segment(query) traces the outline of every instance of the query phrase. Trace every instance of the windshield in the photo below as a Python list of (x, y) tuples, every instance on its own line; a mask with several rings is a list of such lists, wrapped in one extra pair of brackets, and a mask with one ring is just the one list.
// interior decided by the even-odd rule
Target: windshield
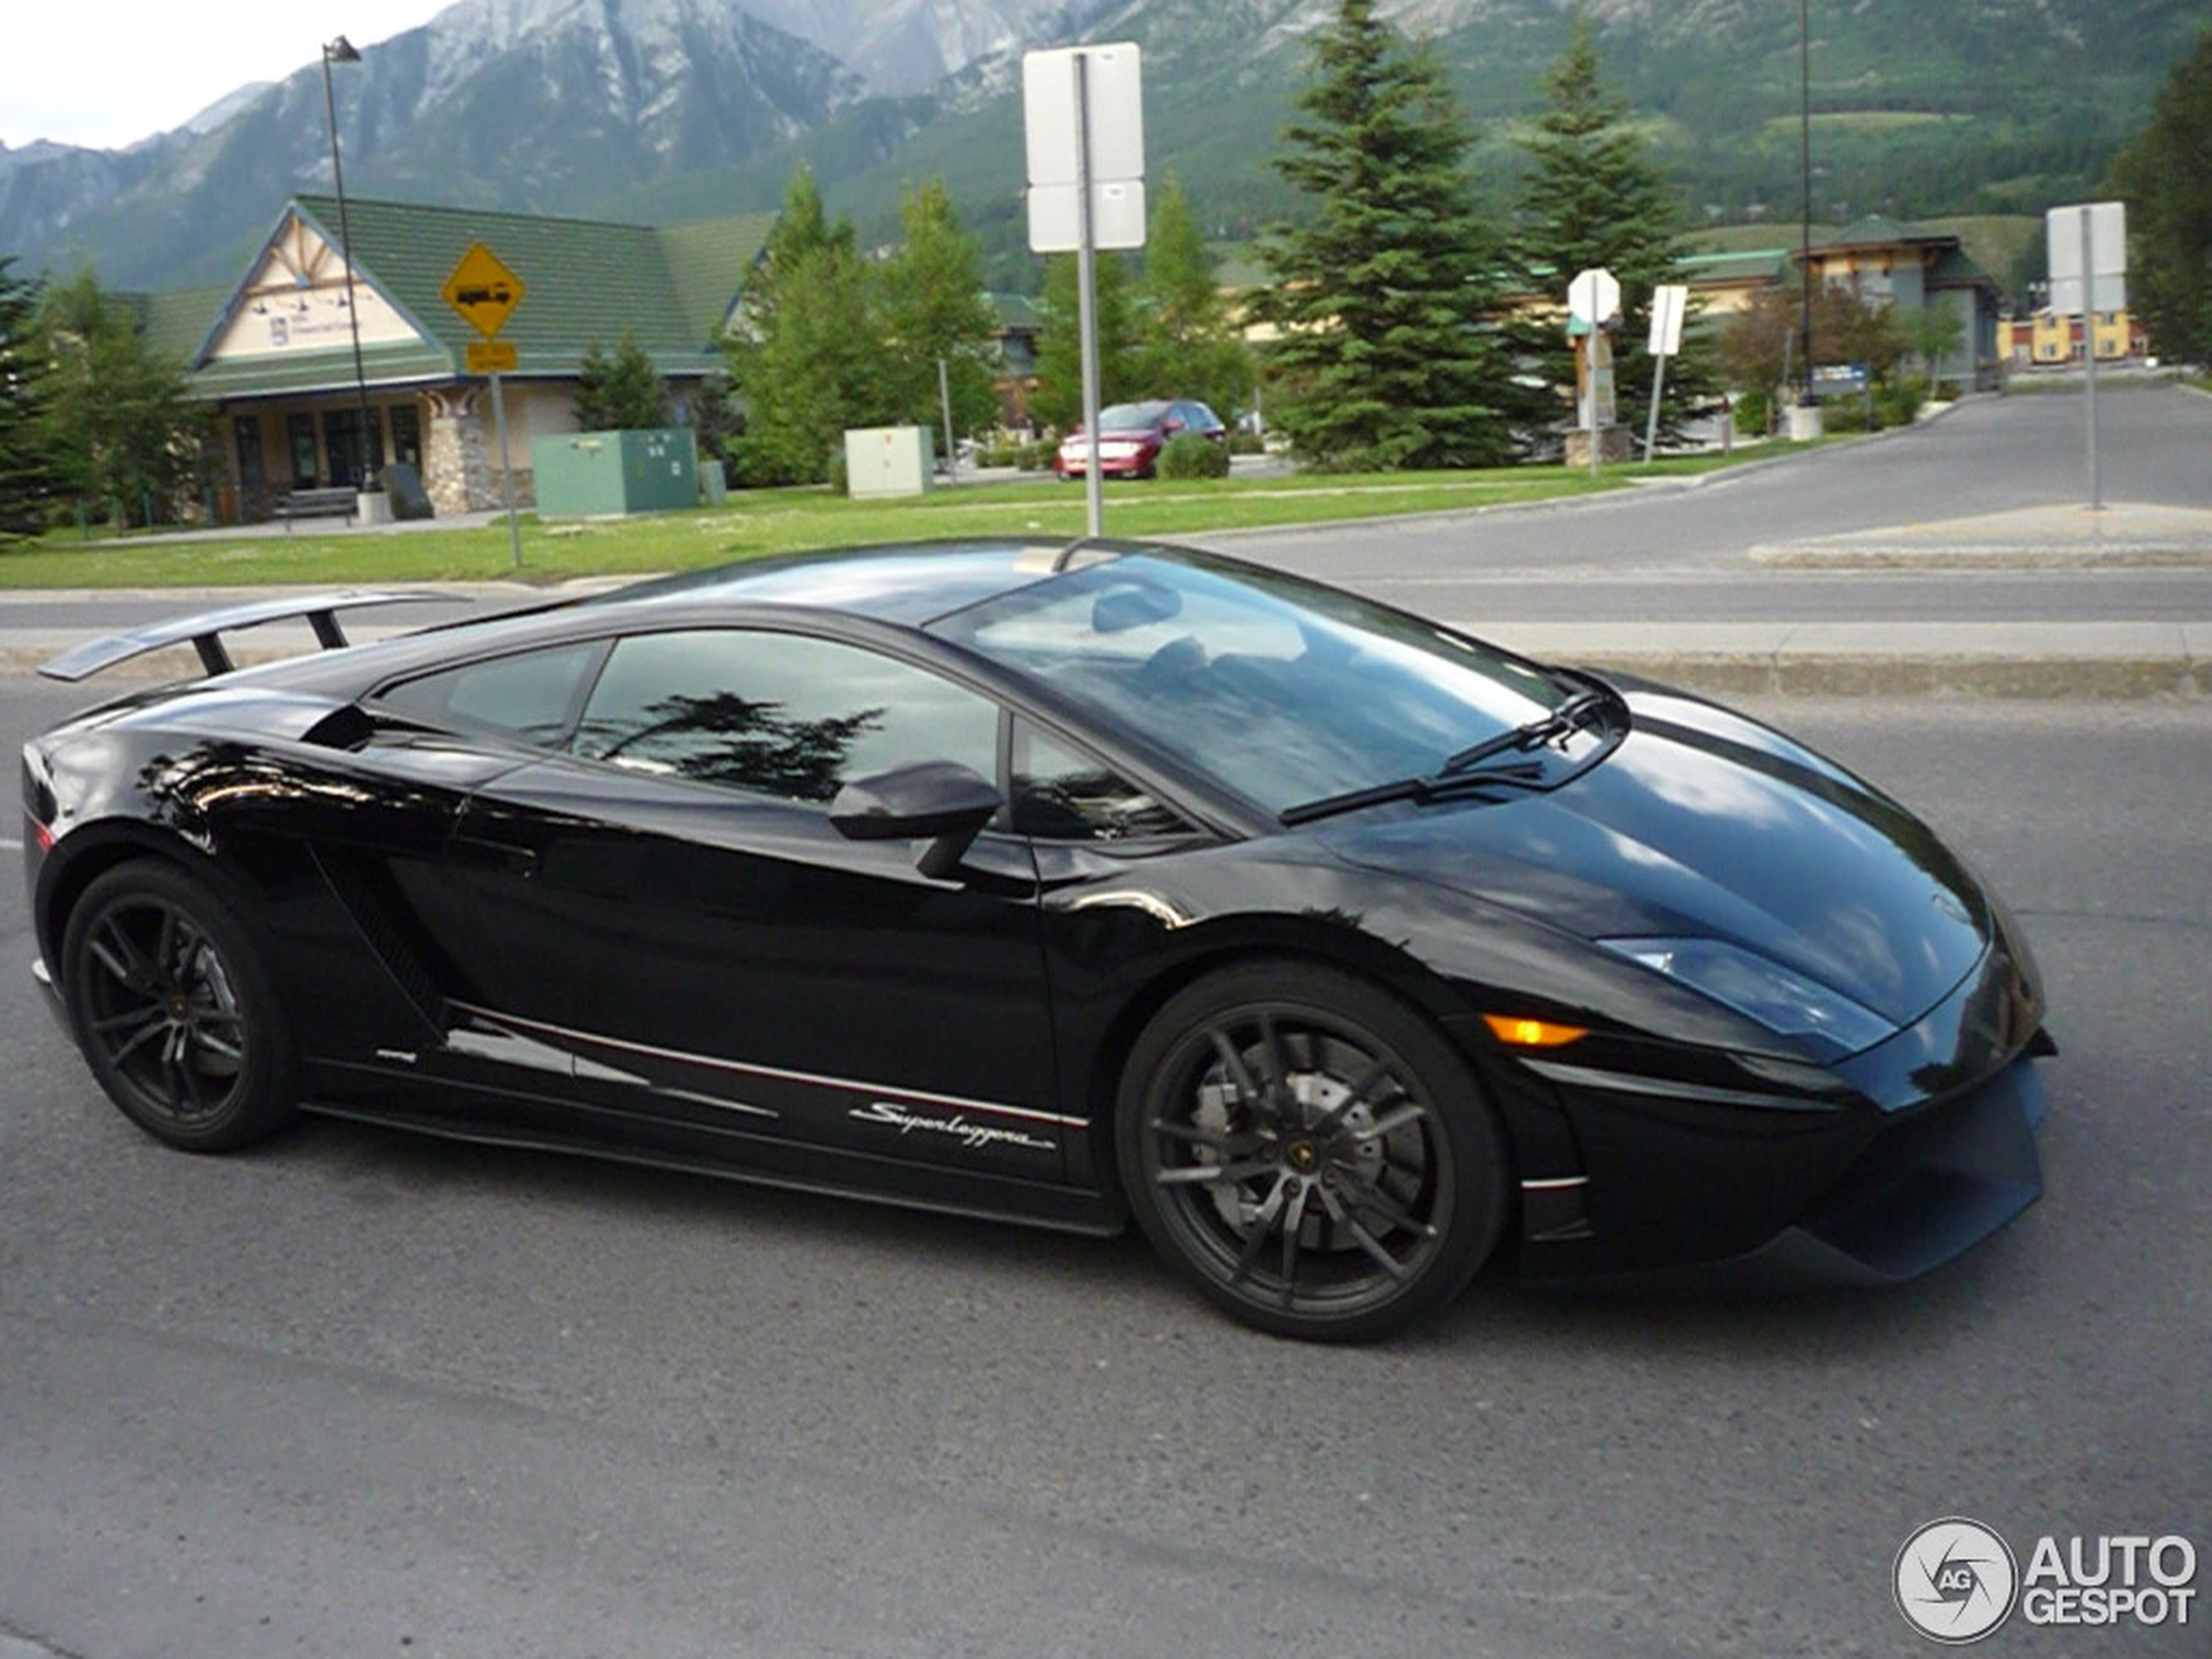
[(1125, 556), (1065, 574), (939, 619), (929, 631), (1010, 669), (1035, 678), (1112, 723), (1123, 725), (1269, 811), (1439, 771), (1451, 757), (1545, 715), (1562, 700), (1559, 687), (1531, 666), (1499, 657), (1435, 626), (1287, 576), (1205, 559)]
[(1169, 405), (1161, 401), (1110, 406), (1102, 410), (1099, 418), (1100, 430), (1107, 432), (1149, 429), (1166, 414)]

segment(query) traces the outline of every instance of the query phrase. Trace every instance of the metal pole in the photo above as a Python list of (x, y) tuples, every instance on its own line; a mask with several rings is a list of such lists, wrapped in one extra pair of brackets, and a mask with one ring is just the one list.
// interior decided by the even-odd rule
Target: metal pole
[(2091, 207), (2086, 205), (2080, 208), (2084, 337), (2087, 396), (2087, 457), (2090, 511), (2102, 511), (2097, 393), (2096, 345), (2096, 271)]
[(1662, 354), (1656, 358), (1653, 387), (1648, 419), (1645, 448), (1645, 461), (1648, 468), (1652, 463), (1655, 455), (1656, 429), (1663, 392), (1663, 385), (1667, 356)]
[(1103, 498), (1101, 435), (1098, 428), (1100, 404), (1095, 262), (1088, 115), (1087, 55), (1079, 51), (1074, 58), (1076, 136), (1076, 182), (1079, 222), (1079, 323), (1083, 404), (1083, 429), (1089, 439), (1089, 453), (1085, 472), (1087, 535), (1094, 538), (1103, 536)]
[(513, 566), (519, 570), (523, 562), (514, 496), (502, 375), (496, 371), (490, 377), (496, 425), (496, 440), (499, 448), (503, 499), (509, 529)]
[(946, 446), (947, 476), (948, 483), (956, 482), (956, 457), (949, 393), (948, 373), (946, 360), (941, 355), (937, 360), (942, 423)]
[(1799, 0), (1800, 21), (1802, 213), (1801, 218), (1801, 303), (1799, 371), (1804, 379), (1801, 402), (1811, 402), (1811, 314), (1812, 275), (1810, 253), (1811, 201), (1810, 149), (1809, 0)]
[(374, 489), (382, 448), (380, 433), (374, 446), (376, 462), (370, 461), (373, 427), (366, 393), (365, 373), (359, 329), (354, 268), (351, 262), (349, 224), (331, 71), (332, 61), (360, 62), (359, 51), (342, 35), (323, 47), (322, 64), (326, 94), (326, 109), (334, 165), (334, 178), (339, 207), (341, 253), (344, 265), (347, 312), (360, 420), (359, 438), (361, 470), (355, 487), (360, 493)]

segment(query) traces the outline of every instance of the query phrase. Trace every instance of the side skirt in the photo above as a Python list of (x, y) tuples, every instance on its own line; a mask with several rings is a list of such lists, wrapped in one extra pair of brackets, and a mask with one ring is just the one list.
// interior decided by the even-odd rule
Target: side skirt
[(302, 1100), (302, 1111), (476, 1144), (545, 1151), (706, 1176), (813, 1194), (1097, 1237), (1122, 1231), (1127, 1217), (1120, 1207), (1096, 1192), (949, 1171), (940, 1166), (916, 1166), (849, 1153), (793, 1148), (750, 1136), (724, 1136), (744, 1142), (744, 1163), (687, 1145), (682, 1130), (653, 1131), (637, 1119), (629, 1122), (624, 1143), (549, 1126), (479, 1120), (469, 1122), (362, 1104)]

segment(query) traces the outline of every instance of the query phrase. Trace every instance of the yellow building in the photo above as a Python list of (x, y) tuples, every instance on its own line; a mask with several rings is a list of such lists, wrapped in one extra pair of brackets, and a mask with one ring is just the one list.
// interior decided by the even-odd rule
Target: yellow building
[[(2005, 318), (2000, 320), (2000, 352), (2007, 364), (2015, 368), (2061, 366), (2084, 361), (2084, 320), (2078, 315), (2061, 316), (2046, 309), (2025, 317)], [(2148, 337), (2125, 310), (2094, 314), (2093, 333), (2097, 361), (2121, 362), (2141, 359), (2148, 354)]]

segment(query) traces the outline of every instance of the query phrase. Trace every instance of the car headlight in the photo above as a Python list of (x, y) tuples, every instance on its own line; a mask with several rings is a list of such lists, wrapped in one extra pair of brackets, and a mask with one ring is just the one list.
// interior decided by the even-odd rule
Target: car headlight
[(1598, 941), (1612, 951), (1673, 979), (1750, 1018), (1778, 1035), (1812, 1040), (1826, 1060), (1855, 1054), (1890, 1037), (1898, 1028), (1894, 1022), (1834, 990), (1756, 954), (1718, 941), (1685, 938), (1615, 938)]

